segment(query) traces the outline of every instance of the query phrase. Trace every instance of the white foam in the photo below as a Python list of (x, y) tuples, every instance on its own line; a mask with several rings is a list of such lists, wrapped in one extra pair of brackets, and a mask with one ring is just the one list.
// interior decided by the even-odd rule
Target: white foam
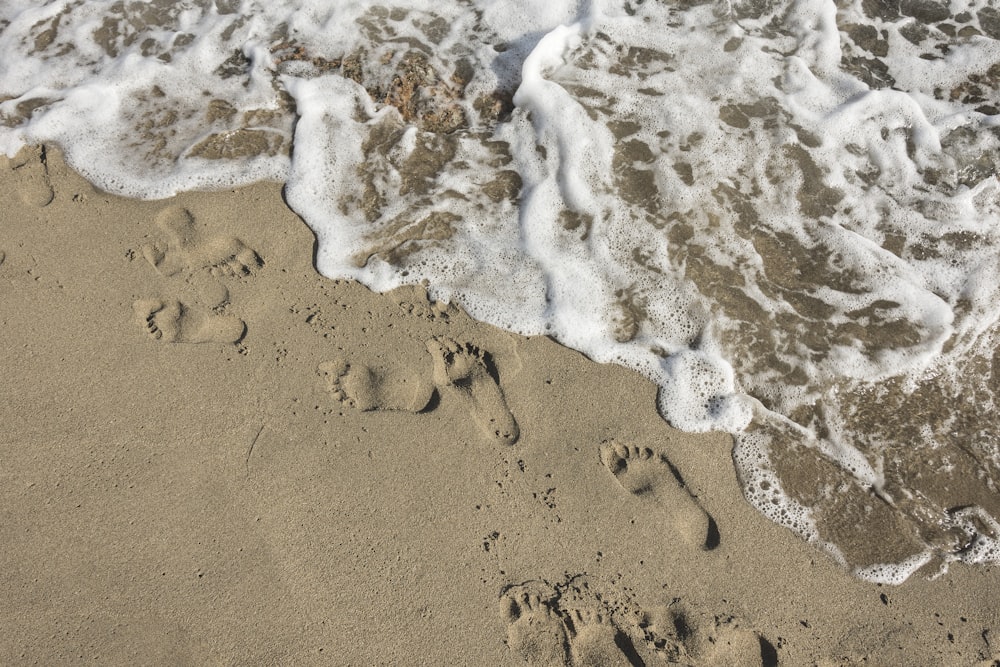
[(859, 568), (854, 571), (855, 576), (875, 584), (894, 585), (902, 585), (911, 575), (929, 562), (933, 555), (929, 550), (910, 557), (899, 563), (889, 563), (872, 565), (864, 568)]
[(733, 460), (742, 485), (745, 496), (750, 503), (775, 523), (788, 527), (807, 541), (820, 545), (835, 556), (838, 552), (835, 547), (822, 543), (809, 508), (794, 500), (784, 491), (778, 478), (769, 466), (770, 455), (767, 441), (758, 434), (752, 433), (741, 433), (736, 437), (733, 453)]

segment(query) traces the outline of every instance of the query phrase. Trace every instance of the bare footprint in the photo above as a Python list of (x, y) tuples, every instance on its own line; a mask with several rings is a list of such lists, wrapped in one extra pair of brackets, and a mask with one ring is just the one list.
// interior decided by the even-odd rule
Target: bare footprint
[(612, 440), (601, 443), (599, 447), (600, 460), (625, 490), (637, 496), (654, 501), (665, 509), (672, 518), (675, 528), (690, 545), (713, 550), (718, 544), (718, 535), (714, 522), (686, 488), (675, 469), (666, 457), (647, 447), (640, 447)]
[(769, 667), (778, 664), (777, 653), (773, 646), (754, 631), (745, 627), (734, 617), (714, 617), (714, 622), (699, 626), (686, 642), (689, 655), (695, 658), (697, 665), (735, 667)]
[(340, 359), (320, 363), (318, 371), (326, 381), (328, 390), (339, 400), (362, 411), (383, 410), (422, 411), (432, 402), (436, 389), (427, 373), (414, 372), (408, 369), (393, 369), (375, 368), (360, 364), (352, 364)]
[(157, 340), (173, 343), (236, 343), (242, 338), (246, 330), (245, 323), (240, 319), (232, 316), (218, 315), (203, 311), (194, 311), (175, 300), (160, 300), (138, 300), (132, 304), (137, 319), (150, 336)]
[(48, 171), (46, 151), (45, 146), (34, 146), (23, 149), (11, 163), (15, 177), (15, 183), (20, 199), (27, 205), (40, 208), (46, 206), (54, 200), (54, 193)]
[(166, 244), (148, 244), (142, 248), (144, 257), (161, 275), (170, 276), (183, 271), (193, 271), (207, 268), (215, 276), (221, 278), (237, 278), (252, 275), (264, 264), (259, 255), (236, 237), (210, 236), (199, 230), (194, 217), (187, 209), (173, 206), (161, 211), (154, 221), (166, 237)]
[(515, 443), (519, 436), (519, 428), (508, 406), (497, 380), (490, 372), (484, 353), (470, 343), (460, 343), (449, 338), (440, 337), (427, 341), (426, 345), (434, 360), (434, 382), (442, 389), (461, 396), (469, 403), (474, 420), (488, 437), (498, 442), (510, 445)]
[(640, 625), (644, 633), (644, 638), (652, 650), (669, 664), (682, 664), (709, 667), (776, 667), (779, 663), (777, 649), (759, 633), (747, 627), (738, 619), (729, 615), (693, 611), (685, 605), (676, 600), (668, 607), (659, 607), (644, 613)]
[(635, 654), (635, 650), (626, 636), (612, 624), (609, 618), (599, 610), (587, 608), (567, 610), (566, 615), (566, 623), (570, 630), (570, 652), (573, 667), (628, 667), (638, 663), (634, 658), (630, 659), (626, 654)]
[(502, 614), (508, 625), (508, 647), (531, 665), (563, 667), (568, 664), (567, 639), (566, 629), (554, 606), (555, 592), (541, 582), (529, 582), (507, 589), (501, 597)]

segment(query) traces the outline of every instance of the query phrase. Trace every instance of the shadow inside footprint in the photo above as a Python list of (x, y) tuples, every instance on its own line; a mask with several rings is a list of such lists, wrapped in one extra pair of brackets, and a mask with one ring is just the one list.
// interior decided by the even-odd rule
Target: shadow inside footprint
[(602, 463), (613, 475), (622, 488), (634, 495), (655, 502), (669, 515), (675, 528), (689, 544), (708, 550), (716, 548), (721, 543), (718, 528), (715, 522), (686, 487), (679, 472), (665, 455), (656, 453), (650, 447), (642, 447), (610, 440), (599, 444), (599, 456)]
[(133, 303), (133, 309), (138, 322), (152, 338), (168, 343), (236, 343), (242, 338), (246, 330), (245, 323), (237, 317), (213, 314), (209, 312), (193, 310), (176, 300), (152, 300), (139, 300)]
[(516, 442), (520, 434), (518, 425), (508, 406), (497, 379), (491, 371), (491, 362), (488, 355), (470, 343), (460, 343), (449, 338), (439, 337), (427, 341), (426, 346), (434, 361), (434, 381), (438, 387), (462, 398), (469, 405), (474, 420), (487, 437), (499, 443), (511, 445)]
[(406, 368), (375, 368), (359, 363), (352, 364), (340, 359), (321, 363), (317, 370), (326, 382), (328, 391), (338, 400), (361, 411), (392, 410), (419, 412), (427, 410), (432, 404), (436, 395), (436, 390), (428, 372), (421, 372)]

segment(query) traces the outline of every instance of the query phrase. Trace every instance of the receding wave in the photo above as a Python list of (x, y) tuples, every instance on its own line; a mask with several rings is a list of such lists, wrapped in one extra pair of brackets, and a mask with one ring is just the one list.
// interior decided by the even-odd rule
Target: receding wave
[(284, 179), (288, 201), (318, 235), (317, 268), (327, 276), (355, 278), (377, 290), (424, 281), (436, 296), (460, 302), (480, 319), (526, 334), (548, 334), (598, 360), (626, 364), (659, 383), (661, 414), (683, 430), (727, 430), (736, 436), (734, 458), (747, 498), (765, 514), (823, 547), (863, 577), (898, 583), (922, 565), (1000, 561), (996, 332), (1000, 303), (1000, 40), (1000, 13), (986, 2), (772, 0), (578, 3), (476, 0), (403, 3), (221, 0), (125, 2), (14, 0), (0, 8), (0, 146), (9, 154), (28, 142), (58, 142), (73, 165), (103, 189), (136, 197), (159, 198), (185, 189), (228, 186), (263, 179)]

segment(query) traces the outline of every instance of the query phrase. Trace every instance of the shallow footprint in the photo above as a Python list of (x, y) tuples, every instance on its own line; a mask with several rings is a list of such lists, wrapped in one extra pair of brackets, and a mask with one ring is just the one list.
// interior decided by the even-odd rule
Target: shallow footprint
[(747, 627), (738, 619), (727, 614), (695, 612), (677, 600), (668, 607), (661, 607), (644, 614), (640, 626), (644, 629), (645, 639), (658, 654), (669, 664), (682, 664), (709, 667), (776, 667), (779, 663), (777, 649), (760, 634)]
[(500, 386), (487, 367), (484, 353), (470, 343), (460, 343), (449, 338), (439, 337), (427, 341), (426, 345), (434, 360), (434, 381), (440, 387), (462, 396), (470, 403), (474, 420), (488, 437), (498, 442), (510, 445), (515, 443), (519, 436), (519, 428), (507, 404)]
[(778, 664), (777, 653), (773, 646), (754, 631), (744, 627), (734, 617), (715, 617), (714, 627), (708, 629), (699, 627), (686, 642), (689, 655), (696, 658), (696, 665), (735, 667), (770, 667)]
[(539, 582), (530, 582), (507, 589), (501, 597), (502, 614), (508, 625), (508, 646), (531, 665), (564, 666), (568, 664), (566, 628), (554, 607), (554, 592)]
[(567, 624), (571, 626), (570, 651), (573, 667), (590, 667), (615, 666), (628, 667), (634, 664), (638, 664), (636, 660), (628, 657), (625, 652), (636, 653), (626, 636), (600, 611), (592, 609), (572, 609), (567, 612)]
[(23, 149), (11, 163), (15, 177), (15, 182), (19, 197), (27, 205), (40, 208), (46, 206), (54, 200), (54, 193), (48, 171), (45, 146), (35, 146)]
[(317, 370), (326, 381), (328, 389), (336, 399), (362, 411), (383, 410), (395, 410), (419, 412), (427, 408), (434, 396), (435, 386), (426, 373), (415, 372), (404, 368), (396, 370), (370, 367), (362, 364), (351, 364), (341, 359), (321, 363)]
[(154, 221), (166, 237), (166, 244), (148, 244), (142, 248), (144, 257), (161, 275), (170, 276), (185, 270), (190, 271), (207, 268), (216, 277), (238, 278), (254, 274), (264, 264), (259, 255), (238, 238), (221, 236), (207, 236), (199, 230), (194, 217), (187, 209), (174, 206), (161, 210)]
[(684, 486), (673, 466), (664, 455), (655, 453), (649, 447), (638, 447), (612, 440), (601, 443), (599, 447), (600, 460), (625, 490), (637, 496), (655, 501), (671, 515), (675, 528), (689, 544), (707, 549), (715, 548), (718, 544), (717, 531), (713, 520)]
[(246, 327), (242, 320), (233, 316), (217, 315), (208, 312), (194, 311), (175, 300), (139, 300), (133, 303), (133, 309), (139, 322), (151, 337), (164, 342), (177, 343), (236, 343), (245, 335)]

